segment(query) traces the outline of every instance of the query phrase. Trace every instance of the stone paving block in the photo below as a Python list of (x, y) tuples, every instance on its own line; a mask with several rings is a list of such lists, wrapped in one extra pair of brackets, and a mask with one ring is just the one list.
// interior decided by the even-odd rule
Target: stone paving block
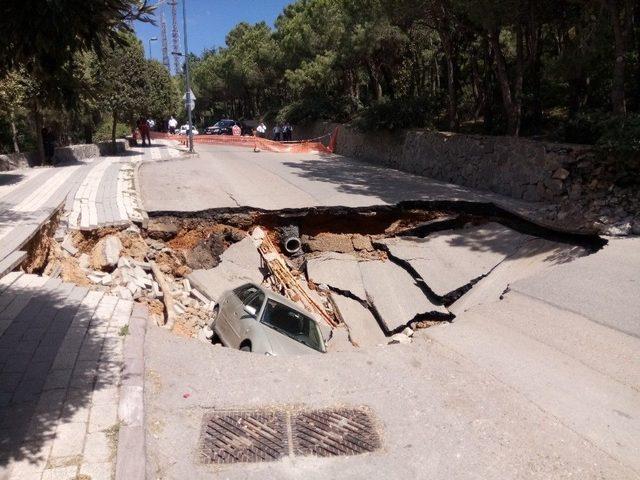
[(118, 410), (117, 397), (114, 404), (93, 405), (90, 412), (88, 431), (91, 433), (105, 430), (110, 428), (118, 422)]
[(42, 480), (75, 480), (77, 475), (78, 467), (76, 466), (68, 466), (70, 467), (65, 467), (50, 469), (43, 472)]
[(80, 474), (82, 479), (82, 475), (86, 475), (88, 477), (92, 480), (112, 480), (113, 473), (114, 467), (111, 462), (104, 462), (106, 463), (83, 464), (80, 468)]
[(72, 370), (70, 369), (66, 369), (64, 370), (54, 370), (49, 373), (43, 388), (44, 391), (48, 390), (65, 389), (69, 384), (71, 378)]
[(119, 393), (117, 387), (109, 387), (105, 388), (97, 388), (93, 391), (92, 396), (92, 404), (95, 406), (107, 405), (114, 404), (118, 404), (118, 399)]
[(87, 427), (87, 423), (64, 423), (58, 426), (56, 430), (56, 437), (53, 443), (51, 454), (52, 457), (70, 456), (82, 454), (83, 446)]
[(109, 438), (105, 432), (95, 432), (87, 434), (84, 447), (83, 458), (86, 463), (101, 463), (110, 461), (112, 454)]
[(73, 424), (80, 423), (85, 424), (89, 421), (90, 408), (87, 401), (83, 403), (76, 401), (67, 401), (63, 406), (61, 416), (62, 421), (67, 424)]

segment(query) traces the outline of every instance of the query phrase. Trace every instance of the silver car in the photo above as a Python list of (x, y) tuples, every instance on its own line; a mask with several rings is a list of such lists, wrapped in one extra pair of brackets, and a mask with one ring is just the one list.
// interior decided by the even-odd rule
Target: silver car
[(322, 333), (317, 323), (303, 310), (294, 303), (280, 295), (254, 284), (245, 284), (222, 295), (218, 304), (214, 309), (211, 327), (215, 333), (225, 346), (242, 350), (270, 355), (322, 353), (327, 352)]

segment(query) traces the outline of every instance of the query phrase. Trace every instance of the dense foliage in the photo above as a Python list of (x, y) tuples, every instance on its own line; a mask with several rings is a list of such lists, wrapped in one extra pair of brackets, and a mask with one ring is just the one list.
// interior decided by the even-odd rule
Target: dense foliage
[(3, 0), (0, 26), (3, 36), (0, 46), (0, 152), (37, 149), (43, 159), (42, 128), (49, 128), (60, 144), (81, 141), (92, 142), (95, 131), (107, 121), (113, 134), (122, 134), (123, 128), (115, 126), (118, 121), (132, 126), (138, 116), (154, 116), (161, 121), (178, 109), (179, 95), (166, 69), (159, 64), (145, 59), (142, 45), (132, 33), (132, 21), (150, 21), (153, 10), (145, 0), (106, 0), (88, 2), (83, 0), (27, 1)]
[(449, 130), (518, 135), (543, 135), (571, 141), (596, 142), (633, 134), (640, 105), (640, 60), (637, 53), (640, 42), (640, 2), (629, 0), (299, 0), (284, 9), (272, 30), (265, 24), (240, 24), (227, 35), (226, 46), (191, 59), (200, 121), (204, 123), (223, 116), (288, 120), (294, 122), (316, 119), (354, 121), (363, 128), (436, 127)]

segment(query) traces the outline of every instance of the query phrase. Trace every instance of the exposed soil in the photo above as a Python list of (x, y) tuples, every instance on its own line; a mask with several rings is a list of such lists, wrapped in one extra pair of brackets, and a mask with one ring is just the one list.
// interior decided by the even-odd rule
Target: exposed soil
[[(409, 235), (423, 237), (432, 232), (495, 220), (483, 215), (444, 209), (427, 210), (418, 208), (385, 207), (381, 208), (351, 209), (340, 208), (289, 212), (263, 212), (204, 214), (200, 217), (165, 216), (154, 218), (150, 230), (105, 228), (89, 232), (74, 231), (71, 238), (78, 251), (74, 256), (53, 239), (57, 221), (49, 222), (27, 247), (29, 257), (22, 267), (28, 272), (43, 273), (76, 284), (96, 289), (146, 304), (157, 323), (162, 324), (167, 316), (165, 302), (151, 271), (152, 261), (167, 278), (176, 306), (176, 320), (173, 330), (175, 334), (199, 338), (208, 324), (212, 305), (193, 293), (186, 278), (195, 269), (213, 269), (220, 263), (222, 254), (232, 245), (242, 240), (258, 226), (262, 228), (275, 249), (275, 254), (282, 256), (285, 275), (302, 288), (296, 291), (302, 296), (308, 295), (311, 302), (321, 306), (329, 317), (339, 319), (329, 288), (306, 280), (305, 260), (322, 252), (346, 253), (364, 259), (387, 259), (389, 255), (385, 249), (376, 247), (376, 240), (386, 237)], [(117, 236), (122, 246), (117, 264), (103, 272), (92, 268), (91, 255), (99, 241), (109, 236)], [(284, 254), (278, 229), (292, 225), (299, 227), (303, 251), (289, 256)], [(273, 270), (265, 278), (265, 284), (281, 294), (296, 290), (278, 281)], [(409, 324), (413, 328), (427, 328), (443, 319), (417, 318)], [(530, 225), (522, 226), (517, 223), (508, 225), (517, 230), (538, 231)], [(585, 237), (584, 242), (597, 245), (599, 239)], [(263, 266), (269, 263), (263, 253)], [(548, 236), (558, 235), (547, 232)]]

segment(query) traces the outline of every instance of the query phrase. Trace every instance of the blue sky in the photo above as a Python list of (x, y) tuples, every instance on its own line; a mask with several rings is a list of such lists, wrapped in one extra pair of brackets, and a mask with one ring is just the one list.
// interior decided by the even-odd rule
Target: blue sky
[[(265, 20), (271, 26), (286, 5), (293, 3), (293, 0), (187, 0), (187, 17), (189, 50), (199, 55), (204, 49), (223, 46), (226, 34), (238, 23), (243, 21), (253, 23)], [(162, 51), (160, 29), (160, 11), (164, 10), (167, 23), (169, 49), (171, 53), (171, 9), (167, 4), (158, 8), (156, 12), (157, 26), (139, 23), (135, 27), (139, 37), (144, 43), (147, 56), (149, 48), (149, 39), (156, 36), (159, 40), (151, 44), (152, 57), (162, 61)], [(182, 19), (182, 0), (178, 0), (179, 26), (182, 51), (183, 24)], [(159, 2), (166, 4), (166, 0)]]

